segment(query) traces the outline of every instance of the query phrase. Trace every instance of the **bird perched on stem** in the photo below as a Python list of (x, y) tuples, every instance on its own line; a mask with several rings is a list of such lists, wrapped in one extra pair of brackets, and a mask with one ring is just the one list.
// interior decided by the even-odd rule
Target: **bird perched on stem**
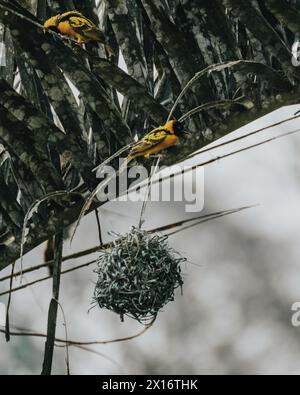
[[(81, 219), (90, 207), (95, 196), (106, 187), (113, 178), (119, 176), (125, 171), (129, 163), (136, 158), (141, 157), (149, 158), (152, 155), (157, 154), (166, 149), (179, 144), (180, 142), (180, 138), (185, 134), (190, 134), (185, 131), (182, 122), (175, 120), (171, 120), (162, 125), (152, 130), (136, 143), (132, 145), (126, 160), (122, 163), (117, 172), (112, 174), (97, 186), (89, 196), (83, 206), (75, 227), (71, 240), (73, 240), (75, 234), (81, 220)], [(124, 148), (123, 148), (100, 165), (95, 168), (94, 171), (99, 170), (121, 153), (124, 152)], [(125, 147), (126, 151), (127, 147)]]
[(180, 144), (180, 139), (185, 133), (183, 124), (180, 122), (175, 120), (171, 120), (164, 125), (156, 128), (147, 133), (143, 138), (133, 145), (129, 153), (128, 157), (128, 161), (142, 156), (146, 158), (150, 156), (158, 153), (165, 149)]
[(50, 18), (44, 22), (44, 27), (45, 31), (50, 30), (54, 31), (63, 35), (74, 38), (78, 44), (83, 44), (89, 42), (98, 42), (104, 44), (105, 47), (109, 55), (113, 55), (114, 51), (108, 43), (106, 38), (104, 34), (93, 22), (77, 11), (70, 11), (65, 13), (56, 15)]
[(120, 156), (124, 152), (130, 150), (128, 155), (122, 166), (126, 167), (132, 160), (138, 157), (143, 157), (147, 158), (153, 155), (157, 154), (165, 149), (180, 144), (180, 137), (183, 137), (184, 134), (189, 134), (189, 132), (185, 132), (183, 124), (179, 121), (175, 120), (170, 120), (163, 125), (155, 128), (146, 134), (138, 141), (123, 148), (117, 152), (107, 159), (92, 171), (96, 171), (103, 167), (107, 164), (111, 162), (114, 158)]
[[(180, 121), (174, 120), (170, 120), (163, 125), (156, 128), (147, 133), (144, 137), (137, 142), (131, 146), (130, 152), (125, 160), (121, 165), (118, 170), (116, 174), (118, 176), (125, 171), (129, 163), (133, 160), (139, 157), (149, 158), (151, 156), (158, 154), (162, 151), (168, 148), (178, 145), (180, 142), (180, 137), (183, 137), (184, 134), (190, 134), (184, 130), (184, 126)], [(101, 185), (105, 187), (110, 181), (112, 177), (110, 177), (103, 182), (100, 186), (98, 186), (94, 192), (98, 193), (101, 189)], [(93, 196), (93, 194), (89, 197)]]

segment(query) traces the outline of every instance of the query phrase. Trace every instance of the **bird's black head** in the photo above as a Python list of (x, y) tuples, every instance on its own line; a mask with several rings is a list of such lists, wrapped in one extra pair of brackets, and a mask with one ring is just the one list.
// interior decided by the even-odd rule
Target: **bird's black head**
[(48, 29), (49, 30), (57, 31), (57, 29), (59, 22), (60, 15), (56, 15), (48, 19), (44, 22), (44, 31), (45, 33)]
[(182, 136), (185, 133), (183, 124), (179, 121), (174, 121), (173, 124), (173, 128), (174, 134), (178, 136)]

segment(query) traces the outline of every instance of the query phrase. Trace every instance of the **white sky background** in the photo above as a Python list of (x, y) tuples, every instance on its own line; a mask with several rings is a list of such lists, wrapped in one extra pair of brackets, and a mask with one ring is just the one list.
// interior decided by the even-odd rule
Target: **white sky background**
[[(300, 299), (299, 237), (300, 215), (299, 157), (300, 133), (214, 163), (205, 169), (205, 213), (259, 203), (259, 207), (199, 226), (170, 238), (171, 245), (198, 266), (189, 263), (185, 268), (184, 296), (177, 295), (175, 302), (170, 303), (159, 316), (155, 325), (143, 336), (130, 342), (93, 347), (93, 349), (112, 358), (117, 365), (100, 356), (75, 349), (70, 350), (71, 373), (83, 374), (228, 373), (300, 373), (300, 329), (291, 327), (291, 305)], [(66, 314), (70, 339), (89, 340), (111, 339), (132, 334), (140, 330), (141, 326), (129, 318), (122, 324), (117, 315), (95, 308), (89, 313), (95, 279), (92, 266), (63, 276), (60, 299)], [(48, 281), (12, 295), (11, 324), (45, 332), (48, 306), (51, 294), (51, 283)], [(8, 345), (1, 336), (0, 373), (40, 373), (44, 343), (42, 339), (13, 338)], [(108, 241), (107, 231), (125, 232), (139, 221), (140, 204), (111, 202), (100, 211), (105, 237)], [(150, 203), (147, 207), (145, 228), (150, 228), (187, 217), (181, 203)], [(242, 141), (191, 159), (196, 163), (238, 148), (297, 128), (300, 124), (297, 120)], [(95, 217), (91, 215), (83, 220), (71, 249), (66, 242), (64, 254), (97, 245), (98, 240)], [(277, 111), (245, 127), (225, 138), (247, 133), (261, 127), (292, 116), (299, 106), (292, 106)], [(42, 263), (42, 246), (26, 256), (24, 262), (25, 267)], [(56, 349), (55, 356), (54, 373), (65, 373), (64, 349)], [(38, 273), (26, 276), (24, 282), (48, 274), (44, 269)], [(89, 257), (69, 262), (65, 267), (75, 266), (93, 258)], [(58, 336), (65, 337), (61, 315), (58, 322)], [(0, 290), (8, 288), (8, 284), (0, 283)], [(0, 302), (6, 303), (7, 298), (0, 298)], [(1, 275), (10, 274), (7, 268)]]

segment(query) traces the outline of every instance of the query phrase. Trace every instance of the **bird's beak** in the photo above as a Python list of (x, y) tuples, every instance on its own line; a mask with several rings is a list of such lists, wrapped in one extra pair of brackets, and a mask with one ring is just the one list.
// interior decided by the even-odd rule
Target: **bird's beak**
[(43, 29), (44, 33), (48, 32), (48, 31), (56, 26), (56, 17), (53, 17), (45, 21), (43, 25)]

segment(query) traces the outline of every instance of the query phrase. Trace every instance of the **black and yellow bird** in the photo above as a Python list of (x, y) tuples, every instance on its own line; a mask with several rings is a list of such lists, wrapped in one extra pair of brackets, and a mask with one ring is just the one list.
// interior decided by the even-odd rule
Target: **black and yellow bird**
[(92, 41), (102, 43), (105, 47), (108, 53), (111, 55), (114, 53), (112, 48), (108, 43), (104, 33), (90, 20), (78, 11), (70, 11), (65, 13), (56, 15), (48, 19), (44, 23), (44, 30), (51, 30), (61, 34), (75, 39), (78, 44), (83, 44)]
[(180, 138), (189, 133), (185, 131), (183, 124), (179, 121), (175, 120), (170, 120), (163, 125), (153, 129), (142, 137), (139, 141), (123, 148), (107, 159), (92, 171), (97, 171), (109, 163), (115, 158), (120, 156), (125, 151), (130, 150), (125, 161), (122, 164), (117, 173), (118, 175), (122, 173), (133, 159), (140, 157), (148, 158), (153, 155), (155, 155), (168, 148), (178, 145), (180, 142)]
[(132, 146), (126, 161), (131, 161), (131, 160), (142, 156), (146, 158), (152, 155), (154, 155), (170, 147), (178, 145), (180, 142), (180, 138), (186, 133), (183, 125), (180, 121), (172, 120), (163, 125), (152, 130), (148, 133), (140, 140)]
[[(79, 225), (81, 219), (90, 207), (95, 196), (102, 191), (103, 191), (113, 178), (117, 176), (119, 177), (126, 169), (129, 163), (134, 159), (142, 156), (145, 158), (149, 158), (149, 156), (157, 154), (166, 149), (174, 146), (180, 143), (180, 138), (186, 133), (182, 123), (173, 119), (173, 120), (167, 122), (163, 125), (152, 130), (136, 143), (131, 145), (131, 149), (125, 161), (122, 163), (117, 172), (112, 174), (97, 186), (91, 194), (90, 194), (81, 210), (72, 238), (72, 240)], [(124, 152), (123, 148), (94, 169), (94, 171), (99, 170), (117, 156)]]
[[(175, 120), (171, 120), (162, 125), (152, 130), (136, 143), (130, 145), (130, 150), (127, 157), (120, 166), (117, 172), (111, 175), (99, 184), (89, 196), (82, 209), (75, 230), (78, 226), (81, 219), (90, 207), (96, 195), (105, 189), (105, 188), (114, 177), (119, 176), (124, 172), (131, 161), (139, 157), (143, 157), (148, 158), (159, 153), (164, 150), (177, 145), (180, 143), (180, 138), (189, 133), (185, 131), (183, 124), (179, 121)], [(100, 171), (108, 163), (123, 152), (128, 149), (127, 145), (94, 169), (94, 171)]]

